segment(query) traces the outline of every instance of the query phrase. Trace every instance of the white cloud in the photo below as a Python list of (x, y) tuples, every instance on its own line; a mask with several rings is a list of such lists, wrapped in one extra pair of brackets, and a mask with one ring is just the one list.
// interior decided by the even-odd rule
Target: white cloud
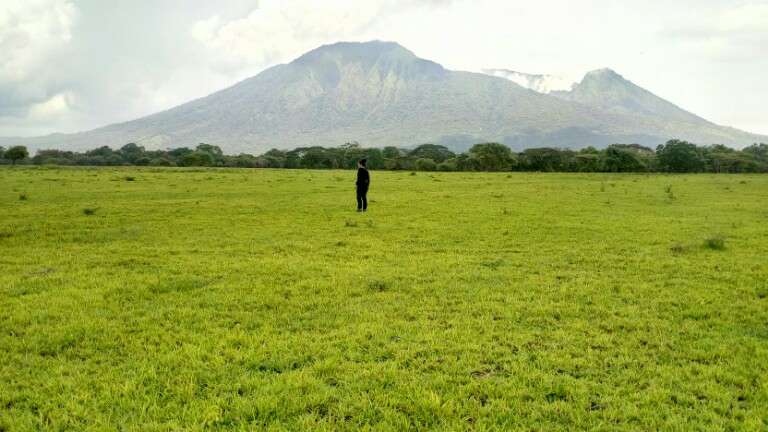
[(29, 117), (35, 120), (57, 120), (63, 115), (68, 115), (73, 109), (76, 104), (76, 96), (70, 92), (64, 92), (55, 95), (47, 100), (43, 102), (32, 104), (29, 109)]
[(283, 1), (277, 0), (262, 0), (258, 7), (245, 17), (226, 22), (217, 15), (196, 22), (190, 34), (205, 47), (210, 66), (214, 69), (223, 72), (256, 67), (260, 68), (287, 61), (300, 54), (323, 44), (344, 40), (356, 39), (381, 27), (391, 17), (415, 8), (445, 5), (451, 1), (431, 0), (414, 1), (400, 0), (371, 0), (363, 2), (358, 0), (344, 0), (328, 1), (306, 0)]
[(45, 73), (51, 57), (56, 56), (72, 40), (72, 29), (78, 17), (78, 12), (74, 5), (67, 0), (4, 0), (0, 7), (0, 93), (7, 98), (5, 102), (12, 101), (22, 105), (30, 101), (40, 101), (48, 98), (45, 90), (33, 84), (38, 76)]

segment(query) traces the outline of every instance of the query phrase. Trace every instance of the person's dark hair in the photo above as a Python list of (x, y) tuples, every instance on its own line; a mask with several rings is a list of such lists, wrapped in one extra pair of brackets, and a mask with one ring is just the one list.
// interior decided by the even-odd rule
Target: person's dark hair
[(367, 160), (366, 159), (361, 159), (359, 162), (364, 168), (366, 165)]

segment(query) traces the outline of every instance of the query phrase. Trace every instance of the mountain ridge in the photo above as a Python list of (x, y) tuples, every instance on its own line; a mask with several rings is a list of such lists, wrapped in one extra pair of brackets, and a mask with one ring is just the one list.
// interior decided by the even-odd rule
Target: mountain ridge
[[(76, 134), (59, 134), (20, 140), (31, 148), (58, 148), (81, 150), (106, 145), (118, 147), (132, 141), (151, 149), (190, 146), (203, 142), (217, 145), (229, 153), (262, 153), (272, 148), (284, 149), (316, 145), (335, 146), (352, 141), (375, 147), (413, 145), (430, 142), (461, 150), (477, 142), (494, 141), (505, 143), (514, 149), (539, 146), (581, 148), (589, 145), (603, 147), (615, 142), (657, 145), (675, 137), (703, 144), (720, 143), (740, 148), (766, 138), (713, 124), (681, 109), (624, 79), (617, 83), (587, 77), (566, 93), (544, 94), (527, 89), (507, 79), (477, 73), (447, 70), (436, 62), (420, 58), (396, 42), (373, 41), (369, 42), (340, 42), (315, 48), (286, 64), (276, 65), (218, 92), (145, 117)], [(648, 111), (642, 114), (631, 102)], [(664, 112), (672, 113), (671, 118), (664, 118)], [(609, 101), (602, 104), (601, 94)]]

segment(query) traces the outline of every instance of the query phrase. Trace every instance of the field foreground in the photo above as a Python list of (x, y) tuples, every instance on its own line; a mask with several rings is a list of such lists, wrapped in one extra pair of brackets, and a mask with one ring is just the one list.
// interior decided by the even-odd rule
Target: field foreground
[(309, 430), (424, 430), (577, 430), (768, 430), (768, 175), (658, 175), (372, 172), (369, 213), (354, 212), (354, 171), (195, 169), (0, 169), (0, 430)]

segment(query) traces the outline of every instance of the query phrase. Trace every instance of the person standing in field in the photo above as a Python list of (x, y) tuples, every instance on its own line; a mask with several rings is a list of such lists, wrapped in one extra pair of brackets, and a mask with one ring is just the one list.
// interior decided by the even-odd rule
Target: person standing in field
[(358, 205), (357, 210), (359, 212), (365, 212), (367, 209), (367, 193), (370, 182), (370, 177), (366, 167), (366, 159), (363, 159), (358, 162), (357, 180), (355, 185)]

